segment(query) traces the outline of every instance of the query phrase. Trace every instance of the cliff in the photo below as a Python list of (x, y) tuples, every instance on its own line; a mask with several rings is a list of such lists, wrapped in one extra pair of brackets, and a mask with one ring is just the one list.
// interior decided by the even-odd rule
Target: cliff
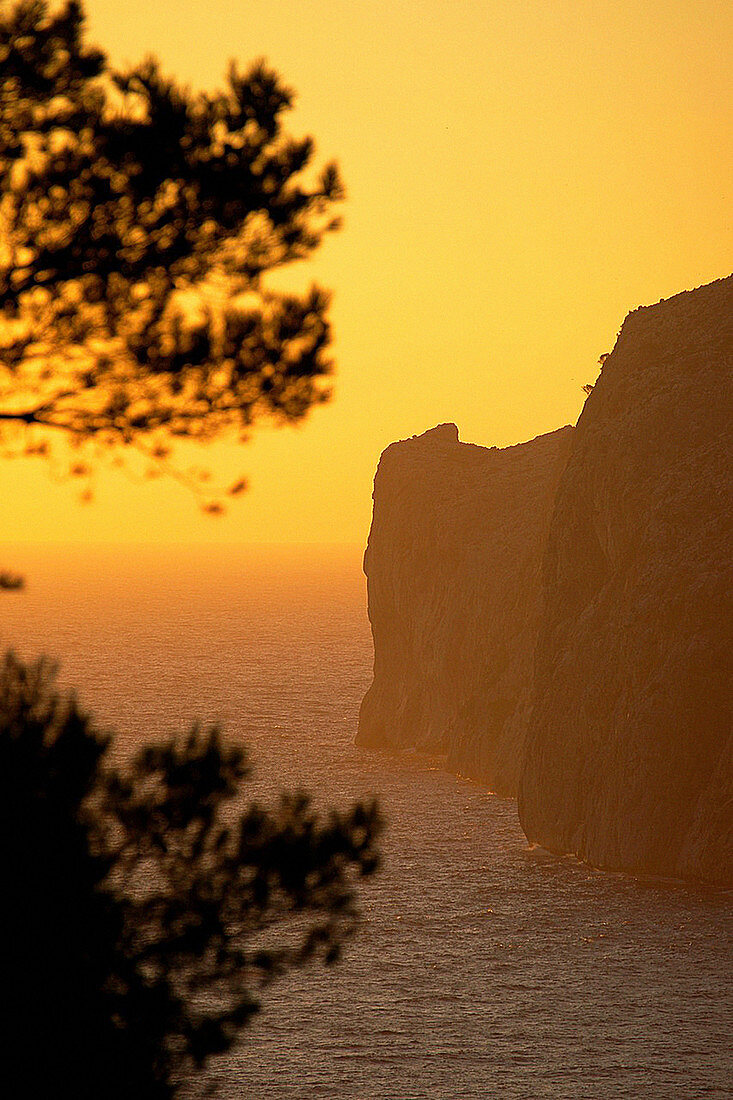
[(382, 455), (375, 479), (373, 519), (364, 561), (375, 653), (374, 680), (361, 705), (357, 743), (391, 749), (411, 748), (446, 756), (449, 769), (480, 779), (499, 793), (515, 795), (528, 715), (540, 601), (541, 562), (556, 487), (569, 450), (572, 428), (566, 428), (514, 447), (499, 449), (459, 443), (456, 425), (444, 424), (414, 438), (390, 445)]
[(558, 852), (573, 852), (597, 866), (733, 885), (733, 755), (730, 675), (733, 646), (730, 587), (731, 520), (730, 515), (731, 462), (728, 439), (733, 353), (733, 276), (629, 314), (580, 417), (557, 496), (544, 565), (544, 608), (537, 647), (535, 692), (519, 795), (520, 820), (529, 839)]

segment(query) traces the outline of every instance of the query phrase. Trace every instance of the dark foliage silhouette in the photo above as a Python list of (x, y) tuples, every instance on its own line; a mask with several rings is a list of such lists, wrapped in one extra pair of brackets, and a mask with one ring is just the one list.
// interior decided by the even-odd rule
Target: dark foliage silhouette
[[(0, 17), (0, 422), (46, 431), (44, 435), (22, 433), (24, 453), (47, 454), (49, 428), (105, 454), (106, 448), (135, 446), (164, 467), (174, 437), (205, 441), (228, 432), (243, 437), (258, 415), (294, 422), (329, 395), (323, 384), (331, 369), (327, 293), (316, 287), (298, 296), (267, 286), (266, 273), (308, 258), (338, 223), (332, 209), (344, 194), (335, 164), (313, 171), (313, 139), (295, 139), (283, 130), (282, 117), (292, 105), (293, 93), (262, 60), (243, 73), (232, 63), (223, 92), (196, 94), (164, 76), (153, 58), (124, 73), (113, 69), (102, 51), (84, 44), (82, 5), (74, 0), (55, 13), (44, 0), (24, 0)], [(84, 474), (89, 462), (76, 461), (71, 471)], [(244, 488), (239, 478), (229, 491)]]
[(376, 807), (358, 804), (345, 813), (318, 817), (303, 794), (283, 795), (274, 809), (243, 803), (238, 796), (249, 769), (242, 750), (224, 743), (216, 729), (193, 729), (189, 734), (143, 750), (124, 768), (107, 762), (108, 742), (74, 700), (54, 691), (54, 668), (45, 661), (28, 666), (9, 654), (0, 668), (0, 849), (6, 890), (3, 983), (6, 1004), (12, 1008), (4, 1029), (4, 1081), (23, 1080), (26, 1095), (124, 1098), (172, 1097), (179, 1083), (210, 1056), (227, 1049), (257, 1007), (259, 990), (279, 974), (314, 957), (331, 963), (355, 926), (354, 880), (375, 870)]
[(10, 571), (4, 570), (0, 572), (0, 590), (9, 591), (19, 591), (23, 589), (25, 584), (24, 578), (20, 575)]
[[(259, 415), (295, 422), (328, 396), (328, 295), (316, 287), (298, 296), (266, 285), (266, 273), (308, 258), (337, 223), (331, 212), (343, 193), (335, 165), (312, 173), (313, 141), (292, 139), (281, 127), (294, 96), (263, 61), (243, 73), (232, 65), (224, 92), (196, 95), (164, 77), (153, 59), (124, 74), (113, 70), (102, 52), (85, 45), (81, 4), (52, 9), (44, 0), (24, 0), (0, 11), (0, 422), (4, 454), (48, 455), (53, 432), (86, 452), (72, 459), (69, 472), (82, 477), (102, 455), (134, 447), (174, 475), (167, 455), (175, 438), (204, 442), (232, 433), (240, 439)], [(356, 925), (355, 880), (376, 868), (377, 810), (364, 804), (319, 818), (304, 794), (283, 795), (273, 810), (243, 801), (247, 759), (211, 727), (146, 748), (124, 766), (111, 766), (109, 744), (74, 701), (56, 694), (52, 664), (27, 665), (8, 654), (0, 667), (0, 855), (6, 889), (3, 985), (10, 1014), (4, 1035), (4, 1083), (21, 1095), (164, 1099), (211, 1056), (226, 1050), (256, 1009), (261, 988), (286, 970), (316, 959), (331, 963)], [(0, 588), (20, 588), (23, 579), (6, 571)], [(227, 490), (234, 496), (246, 487), (240, 477)], [(221, 511), (221, 500), (208, 498), (205, 509)]]

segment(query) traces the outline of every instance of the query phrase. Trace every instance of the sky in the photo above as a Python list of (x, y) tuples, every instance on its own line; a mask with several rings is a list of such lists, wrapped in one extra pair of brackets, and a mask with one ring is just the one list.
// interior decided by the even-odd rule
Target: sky
[(80, 504), (78, 483), (58, 481), (42, 459), (0, 463), (4, 542), (364, 542), (369, 528), (373, 474), (384, 446), (450, 420), (465, 441), (504, 447), (576, 421), (600, 354), (609, 351), (628, 310), (729, 274), (733, 265), (733, 116), (729, 66), (733, 34), (733, 6), (726, 0), (450, 0), (145, 0), (86, 0), (89, 34), (120, 65), (155, 52), (166, 71), (194, 87), (215, 88), (233, 56), (243, 63), (265, 55), (298, 94), (287, 128), (316, 138), (319, 161), (338, 160), (347, 188), (343, 231), (330, 237), (304, 273), (333, 291), (336, 370), (333, 400), (295, 429), (258, 426), (247, 446), (219, 445), (194, 459), (221, 472), (225, 481), (246, 473), (251, 487), (221, 518), (202, 515), (190, 493), (176, 482), (140, 482), (115, 470), (97, 472), (93, 504)]

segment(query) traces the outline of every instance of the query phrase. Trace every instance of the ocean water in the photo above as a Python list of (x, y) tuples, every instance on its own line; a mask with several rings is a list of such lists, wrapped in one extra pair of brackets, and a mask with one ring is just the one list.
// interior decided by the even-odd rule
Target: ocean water
[(26, 571), (27, 591), (0, 595), (0, 641), (29, 657), (46, 651), (62, 661), (61, 682), (74, 687), (101, 725), (118, 729), (118, 752), (196, 719), (221, 721), (229, 735), (248, 744), (255, 767), (253, 789), (260, 798), (282, 787), (305, 786), (325, 806), (377, 794), (387, 820), (383, 869), (361, 890), (363, 924), (337, 968), (299, 973), (268, 989), (262, 1011), (236, 1048), (213, 1064), (207, 1079), (191, 1086), (191, 1097), (213, 1083), (223, 1098), (414, 1100), (445, 1098), (689, 1100), (733, 1096), (733, 898), (728, 894), (607, 874), (527, 847), (512, 803), (413, 756), (394, 758), (358, 750), (353, 745), (359, 702), (370, 681), (372, 653), (358, 548), (103, 548), (5, 547), (1, 566)]

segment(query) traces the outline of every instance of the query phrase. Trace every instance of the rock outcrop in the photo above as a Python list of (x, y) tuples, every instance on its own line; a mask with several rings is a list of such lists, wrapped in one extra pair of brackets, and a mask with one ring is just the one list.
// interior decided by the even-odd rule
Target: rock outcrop
[(414, 438), (393, 444), (382, 454), (375, 480), (373, 519), (364, 563), (375, 652), (374, 681), (362, 703), (357, 741), (363, 745), (392, 749), (412, 748), (445, 756), (448, 768), (481, 780), (500, 794), (516, 794), (530, 701), (533, 656), (539, 617), (541, 566), (555, 491), (568, 454), (573, 430), (569, 427), (504, 450), (459, 443), (457, 426), (446, 423)]
[(733, 755), (731, 699), (731, 463), (729, 439), (733, 353), (733, 276), (629, 314), (580, 417), (557, 495), (544, 566), (544, 608), (537, 649), (535, 690), (519, 796), (520, 820), (529, 839), (557, 852), (572, 852), (598, 866), (733, 886)]

